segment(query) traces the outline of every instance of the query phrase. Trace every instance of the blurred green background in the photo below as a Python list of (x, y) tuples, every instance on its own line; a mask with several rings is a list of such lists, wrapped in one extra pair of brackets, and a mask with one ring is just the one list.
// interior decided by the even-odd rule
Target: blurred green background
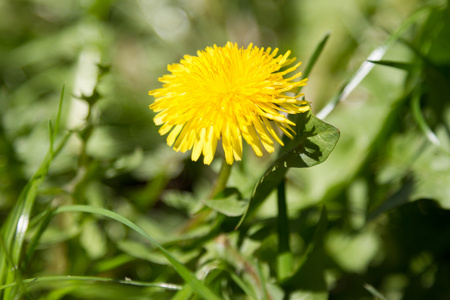
[[(33, 215), (64, 204), (86, 204), (107, 208), (131, 219), (146, 230), (194, 272), (200, 274), (210, 268), (218, 273), (206, 283), (225, 299), (247, 299), (246, 294), (227, 273), (212, 267), (213, 263), (225, 265), (258, 290), (252, 269), (260, 263), (270, 299), (377, 299), (373, 287), (388, 299), (450, 299), (450, 117), (450, 12), (447, 1), (392, 0), (314, 1), (274, 0), (136, 0), (114, 1), (2, 0), (0, 4), (0, 224), (6, 219), (22, 189), (43, 160), (49, 144), (48, 121), (56, 118), (61, 90), (65, 85), (61, 127), (75, 132), (52, 164), (49, 173), (39, 190)], [(354, 90), (325, 120), (340, 129), (341, 138), (335, 150), (324, 164), (308, 169), (291, 169), (287, 176), (287, 195), (291, 225), (291, 248), (300, 271), (294, 283), (284, 284), (277, 282), (274, 268), (277, 244), (275, 195), (271, 195), (254, 215), (238, 230), (233, 230), (239, 219), (231, 216), (219, 224), (213, 219), (192, 225), (189, 221), (209, 192), (220, 166), (220, 158), (208, 166), (190, 160), (190, 153), (177, 153), (167, 146), (152, 120), (154, 113), (147, 108), (154, 101), (147, 91), (160, 87), (158, 78), (167, 72), (167, 65), (214, 44), (222, 47), (229, 40), (245, 47), (250, 43), (260, 47), (278, 47), (281, 54), (290, 49), (295, 57), (306, 64), (325, 34), (331, 35), (303, 90), (314, 112), (318, 112), (336, 96), (374, 49), (383, 44), (412, 15), (414, 20), (390, 46), (383, 59), (386, 65), (377, 65)], [(85, 215), (58, 215), (51, 222), (40, 239), (32, 259), (22, 269), (23, 278), (53, 275), (87, 275), (150, 282), (183, 283), (160, 254), (119, 224)], [(133, 287), (95, 283), (82, 287), (57, 281), (30, 289), (33, 297), (45, 299), (171, 299), (176, 293), (168, 289)], [(275, 157), (269, 153), (258, 159), (247, 146), (242, 163), (235, 163), (228, 186), (238, 188), (242, 199), (248, 199), (255, 184)], [(328, 222), (315, 255), (306, 254), (317, 226), (322, 205), (328, 209)]]

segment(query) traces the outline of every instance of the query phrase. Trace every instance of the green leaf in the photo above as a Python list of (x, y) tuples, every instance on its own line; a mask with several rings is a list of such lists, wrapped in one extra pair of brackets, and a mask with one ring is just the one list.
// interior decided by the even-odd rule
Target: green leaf
[(301, 300), (328, 300), (329, 298), (329, 296), (327, 292), (319, 292), (309, 291), (299, 290), (289, 295), (291, 296), (290, 299)]
[(327, 211), (325, 207), (323, 207), (320, 218), (315, 231), (313, 239), (309, 245), (296, 272), (292, 276), (281, 283), (285, 288), (292, 291), (297, 290), (311, 291), (317, 293), (319, 296), (327, 293), (327, 287), (324, 276), (324, 271), (325, 269), (323, 263), (325, 254), (324, 252), (323, 241), (326, 231), (328, 220)]
[[(331, 33), (327, 32), (316, 47), (303, 73), (303, 78), (308, 78), (309, 75), (315, 65), (323, 50), (329, 38)], [(298, 122), (299, 116), (298, 114), (296, 115), (289, 115), (289, 119), (295, 123), (297, 124)], [(289, 139), (289, 137), (285, 135), (283, 135), (283, 143), (288, 143)], [(302, 87), (299, 87), (298, 92), (302, 91)]]
[(450, 209), (450, 163), (450, 155), (441, 150), (448, 149), (449, 145), (447, 130), (444, 126), (439, 126), (435, 132), (445, 144), (440, 144), (445, 147), (441, 149), (427, 141), (420, 130), (416, 129), (402, 135), (392, 137), (390, 141), (385, 145), (388, 155), (385, 156), (385, 163), (379, 167), (378, 176), (378, 180), (384, 184), (388, 183), (396, 188), (379, 203), (376, 203), (369, 214), (369, 220), (376, 218), (381, 214), (403, 205), (409, 202), (421, 199), (432, 199), (437, 201), (444, 209)]
[(256, 294), (249, 283), (246, 282), (238, 276), (233, 272), (229, 270), (226, 270), (229, 274), (232, 279), (244, 292), (250, 299), (254, 300), (258, 299)]
[(429, 48), (427, 55), (430, 60), (439, 65), (446, 65), (450, 64), (450, 54), (448, 50), (450, 46), (450, 3), (447, 2), (446, 8), (442, 10), (443, 9), (440, 7), (431, 13), (427, 21), (430, 26), (424, 30), (424, 35), (426, 42), (428, 39), (428, 43), (420, 48), (425, 49)]
[(231, 217), (241, 216), (245, 211), (248, 205), (248, 200), (242, 200), (239, 191), (235, 188), (227, 188), (219, 194), (213, 199), (208, 199), (204, 201), (205, 205), (206, 205), (212, 209), (225, 215)]
[(303, 71), (303, 75), (306, 79), (307, 78), (312, 70), (317, 61), (325, 46), (331, 34), (330, 32), (327, 32), (322, 38), (318, 45), (316, 47), (310, 59), (309, 60), (304, 72)]
[(281, 153), (279, 158), (268, 168), (255, 187), (246, 212), (242, 217), (237, 227), (239, 227), (246, 215), (255, 211), (262, 203), (274, 188), (280, 184), (289, 168), (305, 168), (317, 165), (325, 161), (333, 150), (340, 136), (339, 130), (335, 127), (321, 120), (309, 111), (301, 114), (296, 125), (297, 134), (291, 144), (286, 147), (288, 150)]
[(103, 257), (107, 252), (107, 245), (105, 235), (101, 230), (97, 224), (94, 219), (90, 218), (91, 219), (86, 219), (82, 225), (82, 229), (80, 237), (80, 243), (86, 252), (87, 255), (92, 259), (98, 259)]
[[(31, 236), (27, 247), (26, 248), (26, 252), (23, 263), (25, 266), (29, 264), (41, 238), (43, 234), (50, 222), (52, 218), (54, 209), (48, 209), (38, 216), (38, 221), (34, 231)], [(29, 226), (34, 228), (33, 223), (33, 219)]]
[[(412, 177), (414, 184), (413, 189), (410, 195), (410, 201), (421, 199), (435, 199), (444, 209), (450, 209), (450, 155), (434, 148), (434, 147), (430, 145), (424, 149), (413, 163), (411, 169), (413, 173)], [(446, 129), (441, 128), (440, 133), (443, 138), (446, 134)]]
[(368, 62), (375, 64), (392, 67), (395, 68), (402, 70), (409, 71), (411, 71), (415, 69), (420, 66), (417, 64), (401, 62), (386, 60), (368, 60)]
[[(158, 264), (166, 265), (169, 264), (164, 256), (159, 252), (149, 248), (149, 246), (141, 243), (128, 240), (124, 240), (117, 242), (117, 246), (120, 250), (133, 257), (139, 258), (145, 260)], [(171, 255), (175, 257), (179, 261), (182, 263), (186, 263), (190, 261), (199, 255), (201, 249), (197, 248), (187, 252), (183, 252), (178, 249), (171, 250)]]
[(409, 174), (402, 179), (402, 183), (398, 190), (388, 197), (375, 209), (369, 214), (368, 219), (369, 221), (375, 219), (383, 213), (405, 204), (409, 202), (412, 194), (414, 190), (414, 180), (413, 175)]
[(127, 226), (144, 237), (160, 250), (161, 252), (171, 264), (177, 272), (192, 288), (196, 293), (206, 300), (219, 300), (219, 298), (206, 286), (199, 280), (181, 263), (162, 246), (158, 243), (141, 228), (126, 218), (112, 211), (97, 207), (82, 205), (70, 205), (59, 207), (54, 213), (71, 212), (83, 212), (101, 215), (117, 221)]
[(280, 156), (273, 165), (273, 167), (278, 168), (282, 167), (289, 168), (303, 168), (315, 166), (325, 161), (335, 147), (340, 136), (339, 130), (335, 127), (314, 116), (310, 111), (301, 114), (296, 127), (297, 133), (290, 147), (282, 148), (285, 149), (290, 149), (285, 152), (282, 151)]
[(193, 293), (192, 289), (190, 285), (184, 285), (182, 289), (177, 292), (172, 299), (173, 300), (187, 300), (192, 299), (192, 295)]
[(194, 213), (200, 209), (202, 205), (200, 200), (191, 192), (175, 190), (166, 190), (162, 195), (162, 201), (167, 205), (175, 208), (179, 210), (188, 212), (190, 214)]
[(100, 273), (112, 270), (120, 267), (126, 264), (135, 260), (136, 260), (136, 258), (128, 255), (126, 254), (120, 254), (118, 255), (113, 257), (109, 259), (104, 259), (102, 260), (97, 262), (92, 268), (92, 272), (95, 273)]

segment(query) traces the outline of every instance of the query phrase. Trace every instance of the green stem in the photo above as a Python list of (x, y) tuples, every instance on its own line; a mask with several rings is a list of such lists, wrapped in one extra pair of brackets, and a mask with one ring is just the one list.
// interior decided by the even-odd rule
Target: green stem
[(222, 162), (222, 165), (215, 183), (210, 195), (210, 199), (214, 198), (216, 196), (225, 189), (231, 172), (232, 165), (227, 164), (225, 157)]
[[(209, 199), (212, 199), (224, 190), (228, 181), (229, 177), (231, 173), (231, 169), (232, 165), (227, 164), (224, 157), (220, 171), (212, 189), (209, 196)], [(211, 213), (212, 209), (206, 206), (196, 215), (196, 216), (192, 218), (184, 228), (181, 232), (186, 232), (193, 228), (197, 227), (200, 224), (204, 223), (207, 218)]]
[(285, 192), (285, 181), (283, 180), (278, 187), (277, 193), (278, 199), (278, 229), (279, 239), (278, 252), (281, 253), (290, 251), (289, 242), (289, 227), (287, 213), (287, 206)]
[(291, 274), (292, 270), (292, 253), (290, 252), (289, 227), (289, 221), (287, 213), (287, 207), (285, 189), (285, 180), (283, 180), (278, 187), (277, 193), (278, 199), (278, 212), (277, 225), (279, 241), (278, 246), (278, 255), (277, 259), (278, 275), (279, 280), (281, 281), (286, 278)]

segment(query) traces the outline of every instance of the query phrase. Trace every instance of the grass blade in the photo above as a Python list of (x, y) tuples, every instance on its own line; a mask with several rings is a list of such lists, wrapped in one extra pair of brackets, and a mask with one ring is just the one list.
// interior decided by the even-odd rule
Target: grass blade
[[(57, 115), (55, 125), (54, 130), (53, 130), (56, 135), (59, 131), (60, 119), (61, 119), (62, 107), (64, 96), (65, 89), (65, 85), (63, 85), (60, 96), (60, 98)], [(53, 144), (54, 140), (51, 140), (51, 144)], [(53, 136), (55, 136), (54, 134)]]
[[(14, 298), (17, 292), (17, 290), (18, 289), (12, 288), (17, 286), (22, 290), (22, 294), (23, 294), (27, 297), (25, 298), (30, 298), (30, 297), (27, 290), (22, 278), (21, 273), (14, 270), (15, 271), (11, 272), (14, 277), (15, 277), (16, 283), (12, 286), (11, 287), (10, 293), (4, 293), (3, 298), (7, 299), (8, 297), (10, 298)], [(3, 252), (3, 258), (9, 265), (14, 266), (13, 259), (8, 250), (2, 237), (1, 235), (0, 238), (0, 249), (0, 253)], [(9, 287), (8, 285), (6, 288)]]
[[(175, 284), (165, 283), (150, 283), (138, 281), (128, 280), (120, 280), (100, 277), (88, 276), (76, 276), (66, 275), (64, 276), (49, 276), (33, 278), (26, 279), (21, 282), (24, 284), (30, 285), (32, 284), (54, 282), (67, 281), (71, 281), (86, 282), (84, 281), (93, 282), (98, 282), (115, 283), (140, 287), (157, 287), (166, 289), (171, 290), (181, 290), (181, 286)], [(18, 284), (15, 282), (0, 286), (0, 291), (9, 288), (16, 286)]]
[(55, 210), (55, 213), (70, 212), (82, 212), (101, 215), (110, 218), (127, 226), (144, 237), (157, 247), (172, 265), (178, 273), (192, 288), (196, 293), (206, 300), (217, 300), (221, 299), (217, 296), (199, 280), (182, 264), (141, 228), (126, 218), (112, 211), (97, 207), (82, 205), (72, 205), (68, 206), (63, 206)]
[(382, 295), (379, 291), (375, 289), (372, 285), (368, 284), (364, 284), (364, 288), (377, 299), (382, 300), (387, 300), (387, 298)]
[(331, 32), (327, 32), (316, 47), (303, 73), (303, 77), (308, 78), (309, 75), (316, 63), (326, 44), (331, 34)]
[(42, 217), (37, 225), (37, 228), (33, 235), (30, 239), (29, 243), (26, 249), (25, 258), (24, 256), (23, 264), (24, 268), (28, 265), (38, 245), (40, 239), (43, 233), (46, 229), (50, 222), (52, 218), (53, 213), (53, 209), (48, 209), (43, 213)]
[(261, 284), (262, 292), (262, 299), (264, 300), (268, 300), (272, 298), (268, 296), (270, 295), (269, 294), (267, 290), (266, 279), (265, 281), (264, 275), (262, 269), (261, 263), (258, 261), (256, 261), (257, 270), (259, 279)]
[(410, 63), (399, 62), (387, 60), (383, 60), (373, 61), (371, 60), (367, 62), (369, 62), (375, 64), (392, 67), (398, 69), (406, 71), (413, 71), (416, 67), (417, 69), (418, 65)]
[[(52, 160), (62, 149), (71, 134), (71, 133), (66, 134), (55, 150), (54, 147), (54, 139), (57, 132), (52, 127), (49, 121), (49, 130), (50, 142), (49, 149), (45, 157), (40, 166), (22, 191), (15, 205), (5, 222), (0, 229), (0, 233), (3, 238), (4, 245), (3, 249), (4, 255), (0, 255), (0, 285), (11, 283), (18, 274), (13, 274), (20, 271), (20, 261), (23, 245), (25, 241), (25, 235), (28, 229), (30, 218), (37, 194), (38, 189), (48, 172)], [(60, 98), (60, 106), (58, 110), (57, 122), (55, 124), (55, 128), (59, 127), (60, 118), (63, 95), (63, 93)], [(2, 298), (6, 299), (12, 297), (4, 294)], [(10, 262), (6, 257), (7, 252), (10, 256)], [(12, 268), (16, 272), (9, 272)], [(65, 91), (63, 87), (62, 93)]]
[(252, 288), (243, 280), (241, 278), (231, 271), (229, 271), (230, 276), (235, 283), (239, 286), (250, 299), (256, 300), (258, 299), (256, 294)]
[(368, 75), (375, 65), (371, 62), (381, 60), (381, 59), (387, 51), (402, 34), (423, 15), (429, 11), (430, 7), (426, 7), (417, 11), (402, 24), (382, 45), (375, 49), (361, 65), (347, 83), (343, 85), (339, 92), (317, 115), (318, 118), (323, 119), (327, 117), (334, 109), (338, 103), (346, 99), (351, 92), (359, 85), (364, 78)]
[(417, 92), (413, 94), (411, 101), (411, 105), (412, 113), (418, 124), (420, 128), (430, 143), (432, 144), (441, 150), (448, 154), (450, 154), (448, 150), (443, 147), (439, 139), (436, 135), (431, 129), (427, 123), (424, 117), (420, 108), (420, 94), (421, 93)]
[(177, 292), (172, 299), (173, 300), (187, 300), (192, 299), (192, 295), (193, 293), (192, 289), (190, 285), (184, 285), (182, 289)]

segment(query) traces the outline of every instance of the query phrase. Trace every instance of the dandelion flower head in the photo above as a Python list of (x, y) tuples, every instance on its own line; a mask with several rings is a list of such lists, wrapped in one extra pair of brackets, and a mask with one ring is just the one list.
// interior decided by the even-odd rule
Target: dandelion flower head
[(283, 145), (276, 131), (277, 127), (292, 139), (294, 131), (291, 126), (296, 126), (285, 115), (309, 111), (308, 101), (298, 100), (303, 94), (290, 96), (285, 94), (307, 84), (307, 79), (297, 80), (302, 74), (299, 72), (286, 79), (285, 75), (296, 70), (301, 63), (290, 66), (296, 58), (289, 58), (290, 51), (283, 55), (277, 55), (278, 49), (254, 47), (251, 43), (245, 50), (230, 42), (223, 47), (212, 46), (197, 52), (197, 56), (185, 55), (180, 62), (168, 66), (169, 74), (163, 76), (158, 80), (164, 83), (162, 88), (150, 91), (149, 95), (155, 96), (155, 102), (148, 107), (158, 113), (154, 118), (155, 125), (161, 125), (159, 132), (162, 136), (169, 133), (167, 140), (168, 146), (173, 146), (174, 150), (184, 152), (192, 149), (191, 159), (195, 161), (203, 154), (205, 164), (210, 164), (214, 158), (218, 141), (221, 140), (226, 162), (231, 165), (234, 160), (241, 160), (243, 151), (242, 138), (250, 145), (258, 156), (263, 156), (263, 148), (269, 153), (274, 151), (274, 140)]

